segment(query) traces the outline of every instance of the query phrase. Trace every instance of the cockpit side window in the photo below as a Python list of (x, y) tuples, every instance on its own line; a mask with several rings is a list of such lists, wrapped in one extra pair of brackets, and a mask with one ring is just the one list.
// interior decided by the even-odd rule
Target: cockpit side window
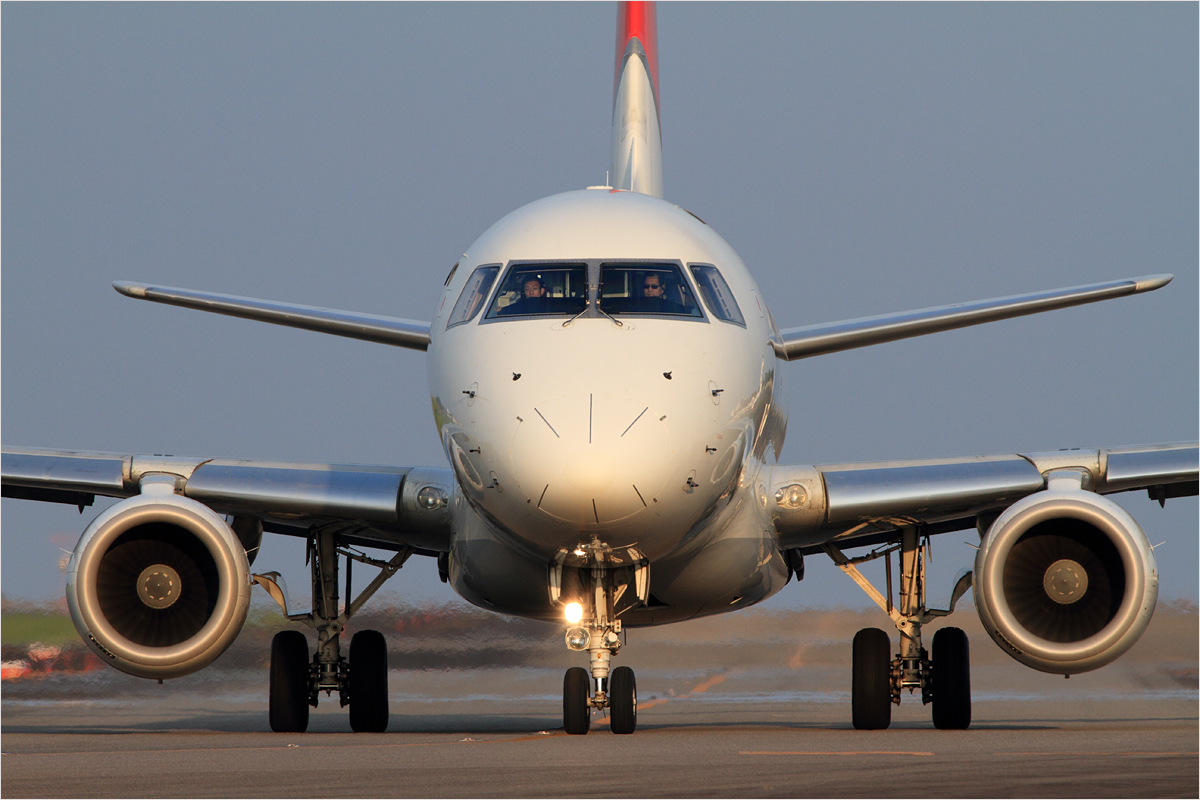
[(468, 279), (454, 307), (447, 323), (448, 328), (468, 322), (474, 318), (482, 306), (500, 269), (498, 265), (478, 267)]
[(528, 264), (513, 266), (507, 274), (485, 318), (489, 320), (498, 318), (538, 316), (575, 316), (587, 309), (587, 264)]
[(745, 327), (744, 318), (731, 290), (715, 266), (707, 265), (694, 265), (689, 266), (697, 284), (698, 289), (709, 311), (720, 320)]
[(670, 264), (618, 263), (620, 264), (601, 264), (599, 301), (601, 312), (612, 315), (663, 315), (702, 318), (702, 313), (688, 284), (678, 266)]

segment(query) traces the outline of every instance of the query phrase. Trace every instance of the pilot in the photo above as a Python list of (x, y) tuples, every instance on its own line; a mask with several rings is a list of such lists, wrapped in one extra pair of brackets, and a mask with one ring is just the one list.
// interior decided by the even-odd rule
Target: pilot
[(666, 285), (663, 280), (663, 276), (658, 273), (648, 273), (643, 277), (642, 295), (639, 310), (651, 313), (676, 314), (686, 313), (686, 309), (681, 305), (666, 298)]
[(523, 287), (523, 297), (526, 299), (541, 298), (546, 295), (546, 289), (541, 279), (536, 276), (529, 276), (525, 281)]
[(665, 287), (659, 274), (651, 273), (645, 276), (643, 283), (643, 297), (650, 298), (661, 300), (665, 300)]
[(547, 290), (542, 279), (535, 275), (529, 275), (524, 279), (521, 297), (515, 302), (504, 308), (500, 313), (513, 315), (539, 313), (545, 311)]

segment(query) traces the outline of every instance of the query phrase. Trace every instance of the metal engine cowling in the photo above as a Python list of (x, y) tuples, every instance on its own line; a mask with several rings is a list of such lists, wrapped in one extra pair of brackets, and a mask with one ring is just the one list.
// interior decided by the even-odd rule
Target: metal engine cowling
[(995, 641), (1016, 660), (1046, 673), (1071, 674), (1099, 668), (1118, 658), (1140, 638), (1152, 615), (1159, 590), (1155, 555), (1139, 525), (1125, 510), (1107, 498), (1079, 488), (1064, 490), (1051, 488), (1026, 497), (1009, 507), (991, 525), (976, 556), (974, 579), (975, 602), (983, 625)]
[(247, 614), (250, 597), (249, 567), (245, 552), (236, 535), (219, 515), (196, 501), (173, 493), (171, 486), (147, 486), (140, 495), (119, 502), (99, 515), (85, 530), (72, 555), (68, 571), (67, 598), (72, 620), (84, 642), (105, 662), (132, 675), (160, 679), (184, 676), (209, 664), (226, 649), (241, 630)]

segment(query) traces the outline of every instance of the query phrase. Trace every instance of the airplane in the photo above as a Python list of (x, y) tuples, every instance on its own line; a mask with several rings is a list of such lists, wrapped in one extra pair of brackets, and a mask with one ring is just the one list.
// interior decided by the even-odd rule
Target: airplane
[[(388, 721), (386, 647), (378, 632), (358, 631), (343, 654), (341, 634), (350, 618), (413, 555), (431, 557), (454, 590), (480, 608), (565, 623), (565, 643), (589, 659), (564, 675), (564, 729), (582, 735), (603, 710), (616, 734), (636, 730), (638, 688), (631, 668), (612, 665), (627, 630), (745, 608), (768, 598), (804, 573), (805, 556), (827, 555), (879, 604), (899, 633), (899, 647), (878, 627), (858, 632), (852, 660), (852, 717), (855, 728), (885, 728), (904, 690), (919, 691), (939, 729), (970, 725), (969, 647), (960, 630), (942, 627), (927, 648), (920, 629), (971, 590), (985, 628), (1000, 647), (1026, 666), (1067, 675), (1099, 668), (1130, 648), (1148, 623), (1158, 591), (1154, 553), (1136, 521), (1104, 495), (1142, 489), (1158, 500), (1197, 494), (1197, 443), (851, 464), (778, 464), (786, 426), (781, 363), (1158, 289), (1170, 276), (1152, 276), (781, 330), (738, 254), (701, 219), (663, 199), (655, 11), (652, 4), (622, 3), (619, 11), (610, 182), (526, 204), (485, 231), (452, 270), (430, 323), (128, 282), (114, 284), (126, 296), (425, 351), (435, 421), (450, 467), (338, 465), (3, 448), (3, 496), (86, 506), (98, 496), (122, 498), (88, 525), (72, 555), (67, 592), (73, 620), (85, 642), (103, 661), (131, 674), (159, 680), (184, 675), (211, 664), (239, 633), (255, 583), (281, 602), (286, 615), (317, 630), (316, 653), (299, 630), (282, 631), (271, 645), (270, 725), (275, 731), (304, 731), (311, 706), (337, 692), (355, 731), (383, 731)], [(277, 574), (250, 571), (264, 532), (304, 538), (312, 566), (313, 611), (290, 614)], [(945, 609), (928, 609), (925, 599), (928, 537), (975, 527), (980, 533), (979, 555)], [(892, 556), (900, 561), (896, 600), (868, 584), (857, 565)], [(379, 573), (357, 596), (351, 591), (353, 563), (378, 567)], [(367, 557), (361, 547), (393, 551), (388, 560)]]

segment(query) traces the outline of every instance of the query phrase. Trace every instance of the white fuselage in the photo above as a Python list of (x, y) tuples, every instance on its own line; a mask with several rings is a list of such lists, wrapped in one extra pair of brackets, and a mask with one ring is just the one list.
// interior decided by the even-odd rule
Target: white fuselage
[[(557, 555), (593, 541), (651, 562), (651, 588), (661, 609), (642, 621), (657, 622), (753, 603), (780, 587), (787, 576), (774, 544), (760, 476), (768, 447), (777, 455), (786, 421), (775, 405), (779, 389), (771, 340), (777, 333), (757, 287), (735, 251), (708, 226), (681, 208), (647, 195), (604, 189), (569, 192), (532, 203), (499, 220), (467, 250), (449, 282), (433, 321), (428, 363), (433, 407), (443, 445), (458, 480), (451, 571), (454, 587), (470, 601), (530, 616), (557, 616), (546, 595), (546, 571)], [(510, 270), (569, 264), (588, 279), (586, 308), (542, 315), (504, 317), (502, 290)], [(608, 288), (596, 289), (602, 266), (633, 276), (647, 263), (679, 270), (675, 297), (694, 297), (693, 316), (619, 312)], [(742, 320), (727, 321), (698, 284), (692, 266), (715, 267), (735, 298)], [(493, 266), (496, 277), (471, 319), (446, 327), (476, 269)], [(721, 597), (722, 608), (701, 608), (686, 586), (697, 578), (709, 583), (702, 595)], [(700, 555), (722, 537), (731, 541), (716, 572)], [(731, 585), (729, 598), (719, 591), (721, 581)], [(698, 565), (705, 576), (687, 577)]]

